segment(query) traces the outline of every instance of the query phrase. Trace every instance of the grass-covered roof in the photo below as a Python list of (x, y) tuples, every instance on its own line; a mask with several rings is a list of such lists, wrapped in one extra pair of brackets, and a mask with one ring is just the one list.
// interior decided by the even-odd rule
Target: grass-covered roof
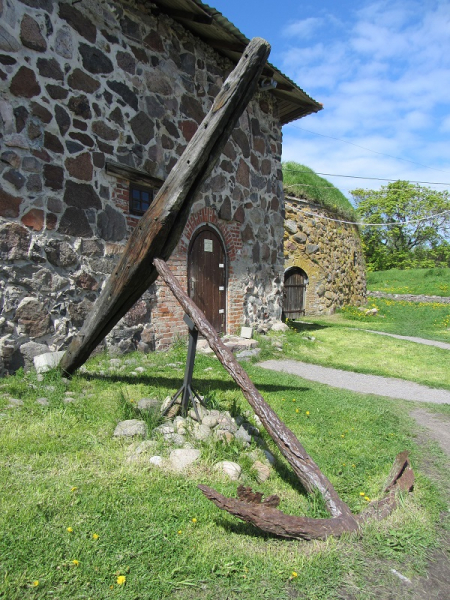
[(355, 211), (349, 200), (332, 184), (327, 180), (319, 176), (311, 169), (296, 162), (290, 161), (282, 163), (283, 177), (283, 182), (285, 195), (305, 200), (309, 202), (318, 204), (340, 216), (347, 220), (356, 221), (356, 216)]

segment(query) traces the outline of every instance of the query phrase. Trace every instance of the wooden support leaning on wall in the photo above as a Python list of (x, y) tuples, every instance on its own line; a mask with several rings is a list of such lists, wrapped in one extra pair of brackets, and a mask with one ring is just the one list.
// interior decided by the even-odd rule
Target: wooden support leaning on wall
[(197, 192), (215, 165), (237, 121), (258, 88), (259, 79), (270, 52), (270, 45), (262, 38), (254, 38), (248, 45), (238, 64), (228, 77), (208, 113), (177, 163), (162, 186), (152, 204), (140, 220), (129, 239), (119, 263), (107, 281), (98, 299), (79, 332), (72, 341), (61, 361), (60, 368), (70, 375), (85, 362), (95, 348), (156, 279), (157, 273), (152, 260), (157, 256), (167, 260), (176, 246), (181, 236)]

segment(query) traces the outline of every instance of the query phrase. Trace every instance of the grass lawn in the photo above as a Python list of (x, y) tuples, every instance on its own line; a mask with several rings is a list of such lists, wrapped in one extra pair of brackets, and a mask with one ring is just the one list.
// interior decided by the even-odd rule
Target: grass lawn
[[(442, 349), (387, 337), (353, 328), (353, 322), (345, 319), (340, 315), (334, 315), (326, 318), (308, 318), (308, 322), (297, 321), (291, 324), (291, 329), (286, 333), (282, 353), (271, 348), (271, 338), (260, 340), (265, 349), (264, 358), (288, 358), (335, 368), (409, 380), (433, 387), (450, 389), (449, 351)], [(373, 321), (369, 321), (365, 326), (374, 330)]]
[[(416, 425), (409, 417), (404, 403), (342, 391), (248, 365), (250, 376), (272, 407), (299, 438), (344, 499), (356, 513), (364, 507), (364, 496), (377, 499), (396, 453), (409, 448), (417, 478), (414, 494), (403, 498), (399, 509), (385, 521), (368, 524), (360, 536), (350, 535), (321, 542), (286, 541), (265, 535), (218, 509), (195, 488), (198, 483), (207, 483), (227, 495), (235, 495), (236, 485), (217, 476), (212, 467), (217, 460), (237, 460), (243, 468), (242, 482), (268, 494), (279, 493), (283, 512), (317, 517), (325, 515), (320, 502), (304, 493), (264, 431), (263, 436), (278, 462), (268, 481), (259, 484), (238, 444), (203, 443), (201, 462), (188, 475), (171, 475), (143, 463), (126, 462), (131, 444), (111, 437), (117, 422), (130, 416), (134, 403), (142, 397), (164, 397), (175, 392), (182, 380), (185, 349), (178, 347), (170, 352), (124, 357), (124, 370), (111, 372), (107, 355), (91, 358), (86, 372), (65, 383), (56, 373), (48, 373), (41, 383), (33, 374), (19, 373), (0, 382), (0, 598), (9, 599), (180, 599), (318, 599), (350, 597), (383, 598), (391, 594), (404, 598), (404, 584), (390, 572), (393, 567), (411, 579), (424, 571), (426, 555), (438, 542), (436, 532), (440, 514), (445, 508), (446, 493), (424, 475), (420, 468), (424, 457), (441, 456), (435, 446), (418, 446), (415, 442)], [(249, 409), (237, 388), (214, 357), (198, 356), (194, 376), (197, 388), (217, 406), (239, 412)], [(24, 401), (23, 408), (6, 409), (9, 396)], [(49, 406), (37, 405), (36, 398), (47, 397)], [(143, 366), (145, 372), (133, 375), (137, 366)], [(63, 402), (72, 393), (73, 403)]]
[(393, 269), (387, 271), (371, 272), (367, 273), (367, 288), (371, 291), (380, 291), (398, 294), (415, 294), (445, 296), (450, 296), (450, 268), (430, 268), (428, 269), (409, 269), (405, 270)]

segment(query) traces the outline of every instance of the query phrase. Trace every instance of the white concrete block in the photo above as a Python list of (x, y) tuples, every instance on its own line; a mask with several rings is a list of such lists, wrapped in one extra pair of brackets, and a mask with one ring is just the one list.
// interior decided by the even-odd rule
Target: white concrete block
[(43, 373), (49, 370), (58, 366), (61, 360), (65, 353), (64, 351), (59, 351), (55, 352), (50, 352), (35, 356), (33, 360), (35, 368), (38, 373)]

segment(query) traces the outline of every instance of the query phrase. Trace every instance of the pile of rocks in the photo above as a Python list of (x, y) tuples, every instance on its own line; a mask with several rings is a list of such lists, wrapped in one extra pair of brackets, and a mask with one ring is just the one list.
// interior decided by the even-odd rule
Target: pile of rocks
[[(203, 442), (221, 442), (227, 445), (236, 440), (242, 447), (242, 455), (247, 454), (252, 462), (251, 470), (255, 472), (259, 481), (264, 481), (270, 477), (271, 466), (275, 461), (273, 455), (266, 449), (258, 428), (242, 416), (232, 417), (229, 412), (206, 408), (196, 403), (198, 415), (192, 408), (187, 417), (177, 416), (179, 405), (174, 405), (172, 415), (149, 433), (145, 420), (133, 419), (120, 422), (114, 432), (114, 437), (134, 439), (148, 437), (151, 438), (131, 445), (129, 449), (128, 462), (138, 462), (176, 472), (182, 472), (201, 459), (201, 446)], [(239, 479), (242, 473), (242, 468), (238, 463), (230, 461), (219, 461), (213, 468), (233, 480)], [(165, 411), (171, 400), (169, 396), (162, 404), (157, 400), (142, 398), (137, 405), (138, 413), (153, 410)], [(258, 426), (262, 424), (254, 414), (253, 419)], [(250, 450), (252, 441), (256, 442), (257, 448)]]

